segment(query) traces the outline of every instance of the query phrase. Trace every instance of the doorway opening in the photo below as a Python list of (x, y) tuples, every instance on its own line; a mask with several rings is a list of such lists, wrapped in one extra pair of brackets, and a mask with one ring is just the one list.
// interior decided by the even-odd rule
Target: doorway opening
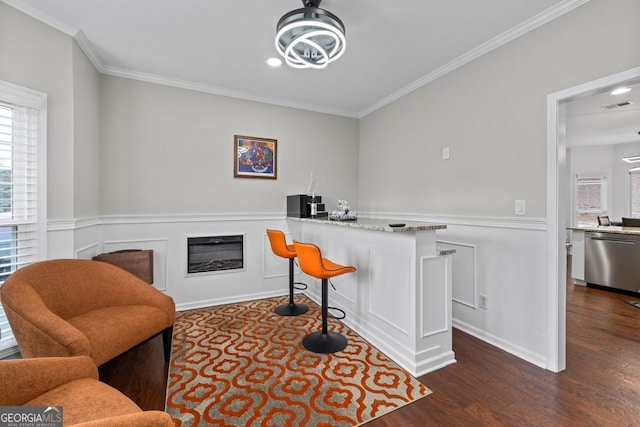
[(566, 293), (567, 255), (566, 251), (568, 207), (566, 201), (570, 194), (570, 179), (568, 175), (566, 140), (566, 105), (571, 101), (597, 94), (616, 86), (640, 82), (640, 67), (639, 67), (547, 95), (547, 267), (547, 281), (548, 285), (547, 300), (548, 314), (547, 334), (548, 340), (547, 351), (548, 369), (557, 372), (566, 369)]

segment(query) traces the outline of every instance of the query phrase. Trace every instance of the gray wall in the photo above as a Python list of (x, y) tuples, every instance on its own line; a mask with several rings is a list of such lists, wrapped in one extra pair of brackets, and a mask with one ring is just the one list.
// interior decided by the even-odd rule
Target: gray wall
[[(357, 203), (358, 171), (358, 121), (354, 119), (275, 106), (142, 82), (118, 77), (101, 76), (101, 214), (106, 215), (131, 215), (194, 214), (230, 212), (286, 212), (285, 195), (306, 193), (309, 183), (309, 175), (313, 170), (318, 176), (318, 192), (326, 199), (328, 209), (336, 209), (338, 196)], [(233, 176), (234, 134), (277, 139), (277, 180), (237, 178)]]
[[(360, 122), (360, 209), (366, 211), (407, 212), (481, 216), (513, 216), (515, 199), (526, 199), (527, 216), (546, 217), (546, 97), (550, 93), (638, 66), (640, 62), (640, 27), (637, 22), (640, 15), (640, 0), (593, 0), (571, 12), (493, 51), (365, 117)], [(442, 147), (450, 147), (450, 160), (442, 160)]]
[(100, 157), (100, 133), (99, 86), (100, 76), (79, 47), (74, 42), (73, 47), (73, 110), (74, 118), (73, 123), (74, 135), (73, 168), (74, 173), (73, 182), (74, 186), (73, 195), (73, 212), (74, 218), (97, 217), (100, 213)]
[(74, 89), (72, 63), (74, 41), (64, 34), (0, 2), (0, 79), (48, 94), (47, 140), (48, 150), (47, 166), (48, 218), (73, 218), (74, 178), (74, 110), (73, 99)]

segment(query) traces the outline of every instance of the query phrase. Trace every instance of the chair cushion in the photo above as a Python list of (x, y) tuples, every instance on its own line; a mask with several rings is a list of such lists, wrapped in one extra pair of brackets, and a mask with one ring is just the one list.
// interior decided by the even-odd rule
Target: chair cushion
[[(160, 308), (144, 305), (129, 305), (125, 306), (118, 306), (98, 308), (66, 320), (88, 337), (91, 344), (90, 357), (94, 360), (95, 364), (99, 366), (143, 341), (157, 334), (171, 325), (173, 321), (167, 317), (167, 313)], [(121, 327), (127, 324), (131, 327)]]
[(139, 412), (142, 411), (134, 402), (115, 389), (97, 380), (86, 378), (72, 381), (55, 388), (24, 404), (26, 405), (43, 406), (63, 406), (63, 419), (65, 425), (69, 425), (121, 415)]

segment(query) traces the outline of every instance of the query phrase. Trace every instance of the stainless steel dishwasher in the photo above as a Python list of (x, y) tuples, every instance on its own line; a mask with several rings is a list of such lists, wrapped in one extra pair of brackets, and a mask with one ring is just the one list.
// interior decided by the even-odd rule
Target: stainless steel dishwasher
[(640, 235), (599, 232), (585, 232), (585, 279), (587, 283), (610, 287), (635, 292), (640, 292)]

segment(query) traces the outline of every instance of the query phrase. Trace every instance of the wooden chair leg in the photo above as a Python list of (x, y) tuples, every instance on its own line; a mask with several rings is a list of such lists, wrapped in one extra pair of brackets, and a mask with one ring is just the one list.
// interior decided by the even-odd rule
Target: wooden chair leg
[(170, 361), (172, 343), (173, 325), (169, 327), (162, 331), (163, 341), (164, 353), (165, 359), (168, 363), (169, 359)]

